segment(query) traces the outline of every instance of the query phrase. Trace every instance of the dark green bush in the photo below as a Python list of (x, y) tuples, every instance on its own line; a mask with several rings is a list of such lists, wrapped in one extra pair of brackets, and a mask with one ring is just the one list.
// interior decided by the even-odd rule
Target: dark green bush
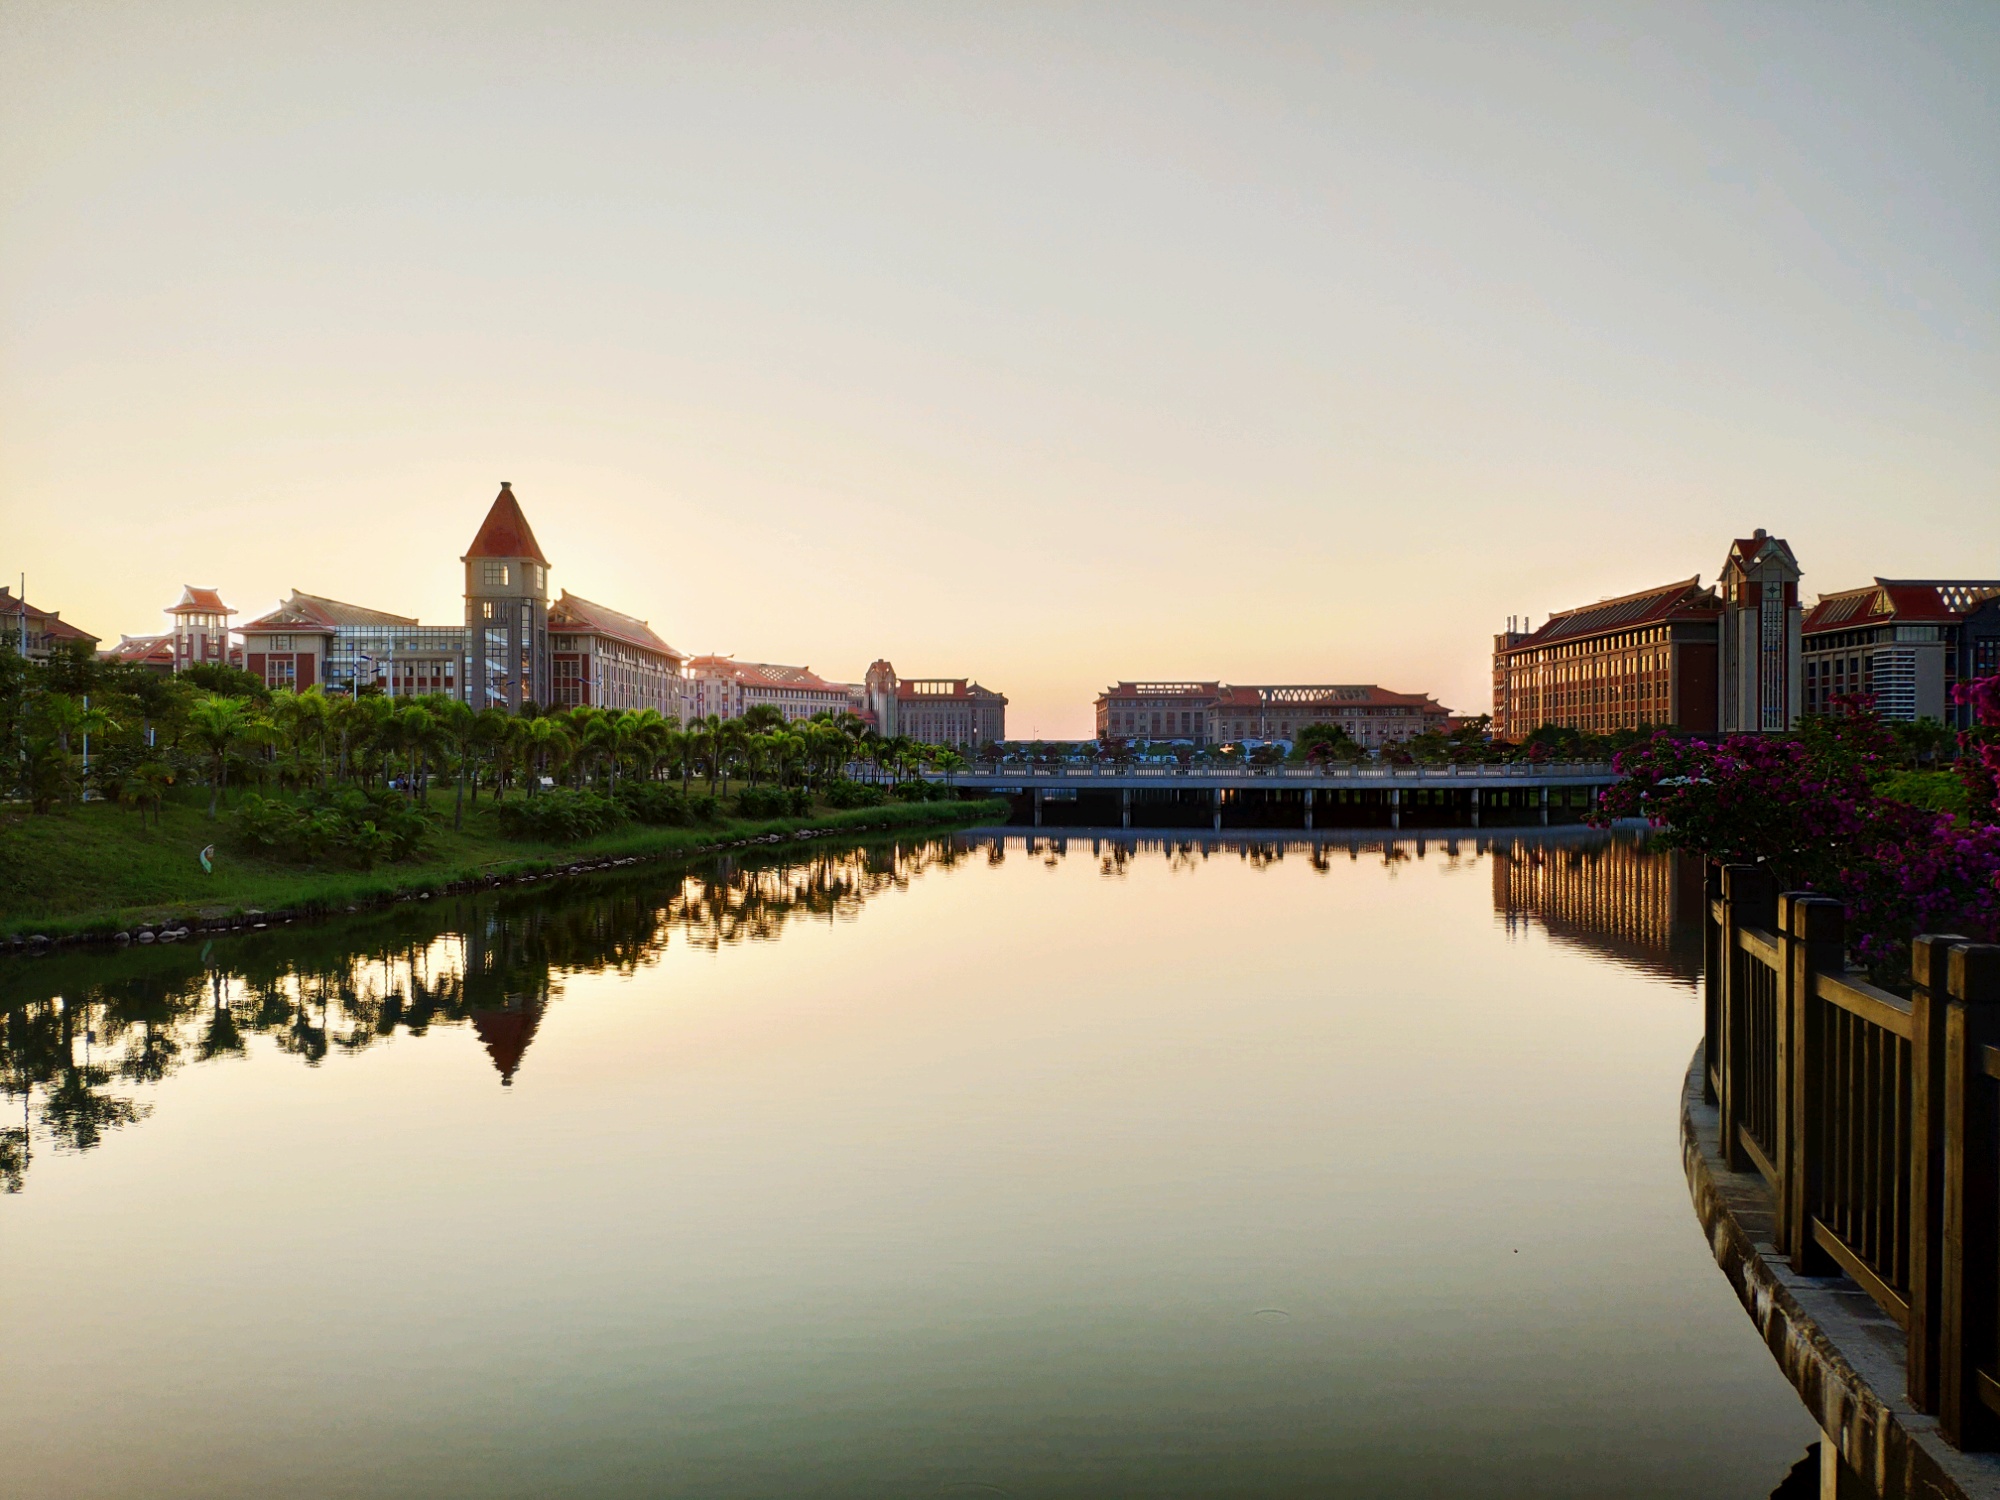
[(687, 826), (695, 821), (689, 798), (678, 786), (660, 782), (629, 782), (618, 789), (617, 798), (627, 814), (636, 821), (649, 826)]
[(854, 781), (843, 778), (834, 781), (826, 788), (825, 796), (828, 803), (836, 809), (848, 809), (881, 806), (887, 799), (883, 788), (874, 784)]
[(432, 817), (393, 792), (349, 787), (334, 793), (316, 793), (296, 803), (246, 793), (231, 820), (238, 843), (271, 857), (302, 861), (337, 861), (369, 869), (378, 859), (406, 860), (419, 852), (432, 827)]
[(608, 831), (626, 820), (627, 814), (618, 802), (595, 792), (556, 788), (501, 804), (497, 815), (502, 832), (510, 838), (560, 843), (581, 841)]
[(958, 795), (955, 788), (945, 783), (920, 780), (913, 780), (898, 784), (893, 789), (894, 797), (906, 802), (945, 801), (957, 800)]
[(810, 812), (810, 795), (804, 788), (747, 787), (739, 795), (735, 805), (739, 816), (748, 819), (767, 819), (790, 816), (803, 816)]

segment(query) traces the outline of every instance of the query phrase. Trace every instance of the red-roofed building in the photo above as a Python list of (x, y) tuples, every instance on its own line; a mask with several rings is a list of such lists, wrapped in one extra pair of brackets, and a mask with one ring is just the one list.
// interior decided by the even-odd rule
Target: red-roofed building
[(245, 668), (273, 688), (306, 689), (318, 683), (331, 692), (381, 691), (391, 696), (460, 695), (465, 634), (458, 626), (422, 626), (417, 619), (296, 591), (274, 610), (242, 627)]
[(827, 681), (809, 668), (737, 661), (727, 656), (706, 655), (693, 657), (686, 664), (685, 698), (690, 718), (739, 718), (752, 707), (766, 703), (779, 709), (788, 720), (808, 719), (821, 712), (841, 715), (862, 708), (862, 689), (857, 685)]
[(553, 704), (561, 706), (590, 706), (618, 710), (651, 709), (677, 722), (682, 718), (682, 665), (688, 658), (665, 642), (643, 621), (564, 591), (547, 612), (553, 677)]
[(58, 612), (39, 609), (0, 585), (0, 648), (14, 651), (30, 661), (46, 661), (52, 652), (67, 647), (94, 650), (99, 638), (61, 620)]
[(180, 672), (202, 664), (228, 665), (237, 663), (238, 657), (232, 650), (228, 620), (236, 612), (224, 603), (216, 589), (185, 585), (180, 600), (165, 611), (172, 623), (169, 630), (174, 652), (174, 671)]
[(888, 660), (878, 660), (869, 668), (863, 683), (863, 715), (883, 737), (903, 736), (926, 744), (977, 747), (1005, 740), (1005, 696), (968, 679), (900, 679)]
[(1908, 722), (1926, 718), (1962, 725), (1965, 711), (1951, 700), (1951, 689), (1960, 681), (2000, 673), (2000, 580), (1894, 580), (1878, 578), (1869, 586), (1820, 596), (1802, 624), (1804, 712), (1829, 714), (1838, 698), (1860, 694), (1871, 696), (1884, 718)]
[(1123, 681), (1101, 692), (1095, 704), (1098, 738), (1185, 742), (1197, 746), (1246, 742), (1292, 742), (1303, 729), (1316, 724), (1343, 728), (1363, 747), (1372, 750), (1407, 740), (1427, 731), (1444, 731), (1450, 712), (1429, 695), (1397, 692), (1369, 684), (1280, 685), (1238, 686), (1211, 680), (1176, 681)]
[(139, 636), (121, 635), (118, 645), (99, 651), (102, 660), (136, 664), (147, 668), (161, 675), (172, 675), (175, 669), (174, 641), (171, 632)]
[(1516, 743), (1540, 727), (1556, 725), (1594, 734), (1669, 725), (1690, 731), (1713, 731), (1717, 726), (1719, 621), (1724, 607), (1715, 593), (1695, 577), (1553, 614), (1541, 627), (1495, 635), (1493, 735)]

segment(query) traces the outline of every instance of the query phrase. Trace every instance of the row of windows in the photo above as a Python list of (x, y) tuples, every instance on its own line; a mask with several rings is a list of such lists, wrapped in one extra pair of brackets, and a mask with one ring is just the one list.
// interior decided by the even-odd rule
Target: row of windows
[[(485, 588), (511, 588), (515, 586), (515, 568), (510, 562), (486, 560), (481, 564), (480, 583)], [(532, 562), (522, 562), (519, 571), (519, 580), (522, 587), (531, 590), (538, 590), (544, 585), (545, 573), (540, 566)]]

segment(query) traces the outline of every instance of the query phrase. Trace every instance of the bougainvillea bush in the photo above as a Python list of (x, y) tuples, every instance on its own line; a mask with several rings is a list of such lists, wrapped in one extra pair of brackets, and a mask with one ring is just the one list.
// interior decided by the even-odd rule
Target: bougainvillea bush
[(1987, 941), (2000, 940), (2000, 838), (1991, 791), (2000, 763), (2000, 677), (1969, 685), (1960, 696), (1976, 707), (1981, 726), (1961, 736), (1960, 775), (1967, 780), (1971, 814), (1962, 820), (1882, 795), (1876, 783), (1889, 770), (1887, 730), (1864, 701), (1849, 702), (1834, 718), (1812, 721), (1795, 736), (1736, 735), (1709, 742), (1664, 734), (1620, 754), (1614, 762), (1625, 778), (1605, 793), (1594, 820), (1642, 816), (1660, 829), (1665, 842), (1725, 863), (1765, 864), (1783, 889), (1818, 891), (1846, 902), (1851, 953), (1874, 971), (1889, 977), (1906, 967), (1909, 941), (1917, 933), (1948, 931)]

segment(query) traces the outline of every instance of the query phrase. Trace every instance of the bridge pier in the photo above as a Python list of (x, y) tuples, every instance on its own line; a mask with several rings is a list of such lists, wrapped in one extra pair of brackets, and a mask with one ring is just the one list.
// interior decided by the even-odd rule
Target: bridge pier
[(1311, 831), (1314, 826), (1314, 813), (1315, 793), (1313, 788), (1308, 787), (1304, 791), (1304, 828)]
[(1481, 809), (1481, 793), (1479, 788), (1475, 787), (1470, 790), (1470, 826), (1476, 829), (1480, 827)]
[(1549, 824), (1549, 805), (1550, 801), (1549, 790), (1548, 786), (1542, 786), (1540, 790), (1539, 800), (1540, 804), (1539, 822), (1545, 826)]
[(1120, 792), (1122, 827), (1129, 830), (1132, 825), (1132, 793), (1130, 788), (1123, 788)]
[(1390, 819), (1392, 829), (1401, 829), (1401, 788), (1392, 788), (1390, 792), (1391, 820)]
[(1215, 831), (1220, 831), (1222, 827), (1222, 790), (1219, 786), (1212, 789), (1211, 793), (1213, 813), (1212, 818), (1212, 826)]
[(1033, 826), (1040, 827), (1043, 823), (1043, 790), (1037, 786), (1032, 793), (1033, 817)]

